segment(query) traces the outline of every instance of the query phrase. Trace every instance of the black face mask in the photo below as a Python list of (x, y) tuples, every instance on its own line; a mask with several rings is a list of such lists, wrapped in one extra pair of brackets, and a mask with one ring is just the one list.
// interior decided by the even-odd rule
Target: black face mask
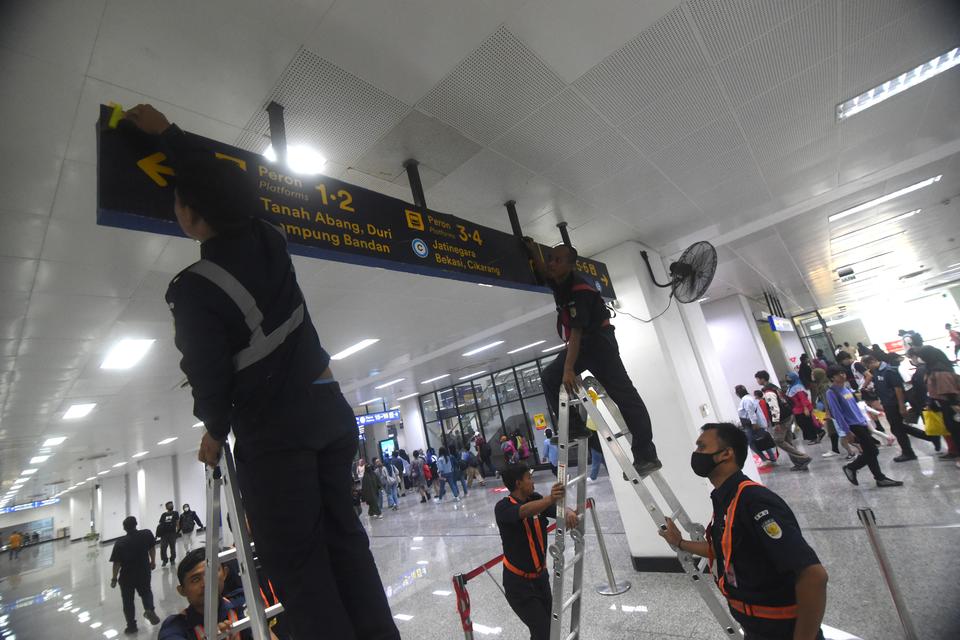
[(693, 452), (691, 455), (691, 467), (694, 473), (701, 477), (707, 477), (719, 463), (713, 457), (724, 450), (721, 450), (716, 452), (710, 453)]

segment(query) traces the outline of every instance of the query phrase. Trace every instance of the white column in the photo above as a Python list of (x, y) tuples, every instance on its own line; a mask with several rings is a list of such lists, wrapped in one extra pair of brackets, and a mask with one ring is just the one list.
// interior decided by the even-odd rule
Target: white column
[(93, 486), (86, 485), (82, 488), (70, 493), (70, 527), (71, 531), (70, 536), (72, 540), (77, 540), (81, 539), (91, 531), (91, 514), (93, 506), (93, 502), (94, 490)]
[[(675, 300), (666, 312), (652, 323), (644, 323), (623, 314), (614, 319), (621, 356), (627, 371), (648, 408), (652, 420), (654, 440), (664, 467), (662, 472), (678, 498), (694, 520), (707, 524), (711, 514), (709, 482), (694, 475), (688, 462), (702, 423), (734, 420), (736, 416), (731, 394), (724, 391), (725, 380), (707, 336), (706, 322), (694, 303), (681, 311)], [(645, 320), (664, 311), (668, 303), (668, 290), (654, 287), (640, 254), (643, 246), (629, 241), (595, 257), (608, 265), (621, 310)], [(635, 567), (655, 570), (671, 566), (676, 555), (657, 534), (657, 526), (643, 510), (633, 489), (621, 479), (621, 471), (613, 457), (606, 455), (610, 475)], [(668, 280), (658, 254), (648, 251), (658, 281)]]
[[(425, 428), (420, 409), (419, 400), (417, 396), (401, 401), (400, 406), (401, 415), (403, 422), (403, 429), (398, 431), (398, 440), (411, 458), (413, 450), (426, 449)], [(402, 440), (400, 435), (402, 432)]]
[(123, 519), (129, 515), (126, 508), (127, 501), (125, 477), (121, 475), (105, 477), (100, 483), (99, 502), (98, 514), (100, 519), (97, 528), (101, 535), (101, 541), (111, 540), (124, 535), (122, 524)]

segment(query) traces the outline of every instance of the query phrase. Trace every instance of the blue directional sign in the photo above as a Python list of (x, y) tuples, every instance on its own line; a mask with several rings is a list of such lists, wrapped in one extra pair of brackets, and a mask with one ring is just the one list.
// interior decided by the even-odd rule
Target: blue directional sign
[(0, 514), (16, 512), (52, 505), (60, 502), (60, 498), (51, 498), (49, 499), (16, 505), (9, 507), (0, 508)]
[(364, 425), (401, 420), (401, 415), (399, 410), (390, 410), (388, 411), (380, 412), (356, 416), (356, 420), (358, 427), (363, 427)]

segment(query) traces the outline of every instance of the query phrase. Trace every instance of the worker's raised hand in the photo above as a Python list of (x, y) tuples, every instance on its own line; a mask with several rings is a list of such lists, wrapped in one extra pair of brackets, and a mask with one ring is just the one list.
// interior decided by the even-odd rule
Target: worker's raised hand
[(579, 522), (579, 518), (576, 512), (570, 509), (567, 509), (565, 515), (565, 522), (567, 529), (573, 529), (577, 527)]
[(158, 135), (164, 132), (171, 125), (165, 116), (151, 105), (147, 104), (139, 104), (124, 113), (124, 117), (142, 131), (148, 134), (154, 135)]
[(563, 484), (558, 482), (552, 486), (550, 496), (552, 500), (556, 503), (564, 497), (565, 493), (565, 488)]
[(673, 547), (678, 547), (682, 539), (681, 533), (671, 518), (667, 517), (665, 519), (665, 525), (661, 526), (658, 534)]
[(215, 467), (219, 462), (222, 444), (207, 432), (203, 434), (198, 454), (198, 460), (211, 467)]
[(574, 371), (565, 369), (563, 372), (562, 383), (569, 395), (576, 395), (576, 392), (579, 387), (576, 379), (576, 375)]

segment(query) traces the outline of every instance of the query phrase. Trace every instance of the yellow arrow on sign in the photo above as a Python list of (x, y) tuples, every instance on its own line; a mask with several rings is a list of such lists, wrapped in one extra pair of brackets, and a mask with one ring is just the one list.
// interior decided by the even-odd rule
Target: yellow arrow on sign
[(607, 276), (605, 275), (604, 274), (601, 278), (601, 281), (605, 284), (603, 285), (608, 286), (609, 284), (609, 280)]
[(244, 160), (231, 156), (219, 152), (215, 152), (215, 157), (218, 159), (228, 160), (233, 162), (239, 166), (242, 170), (246, 171), (247, 167), (246, 163)]
[(174, 170), (170, 167), (160, 164), (166, 160), (166, 155), (161, 152), (157, 152), (138, 161), (137, 166), (160, 187), (166, 187), (169, 183), (162, 175), (175, 176)]

